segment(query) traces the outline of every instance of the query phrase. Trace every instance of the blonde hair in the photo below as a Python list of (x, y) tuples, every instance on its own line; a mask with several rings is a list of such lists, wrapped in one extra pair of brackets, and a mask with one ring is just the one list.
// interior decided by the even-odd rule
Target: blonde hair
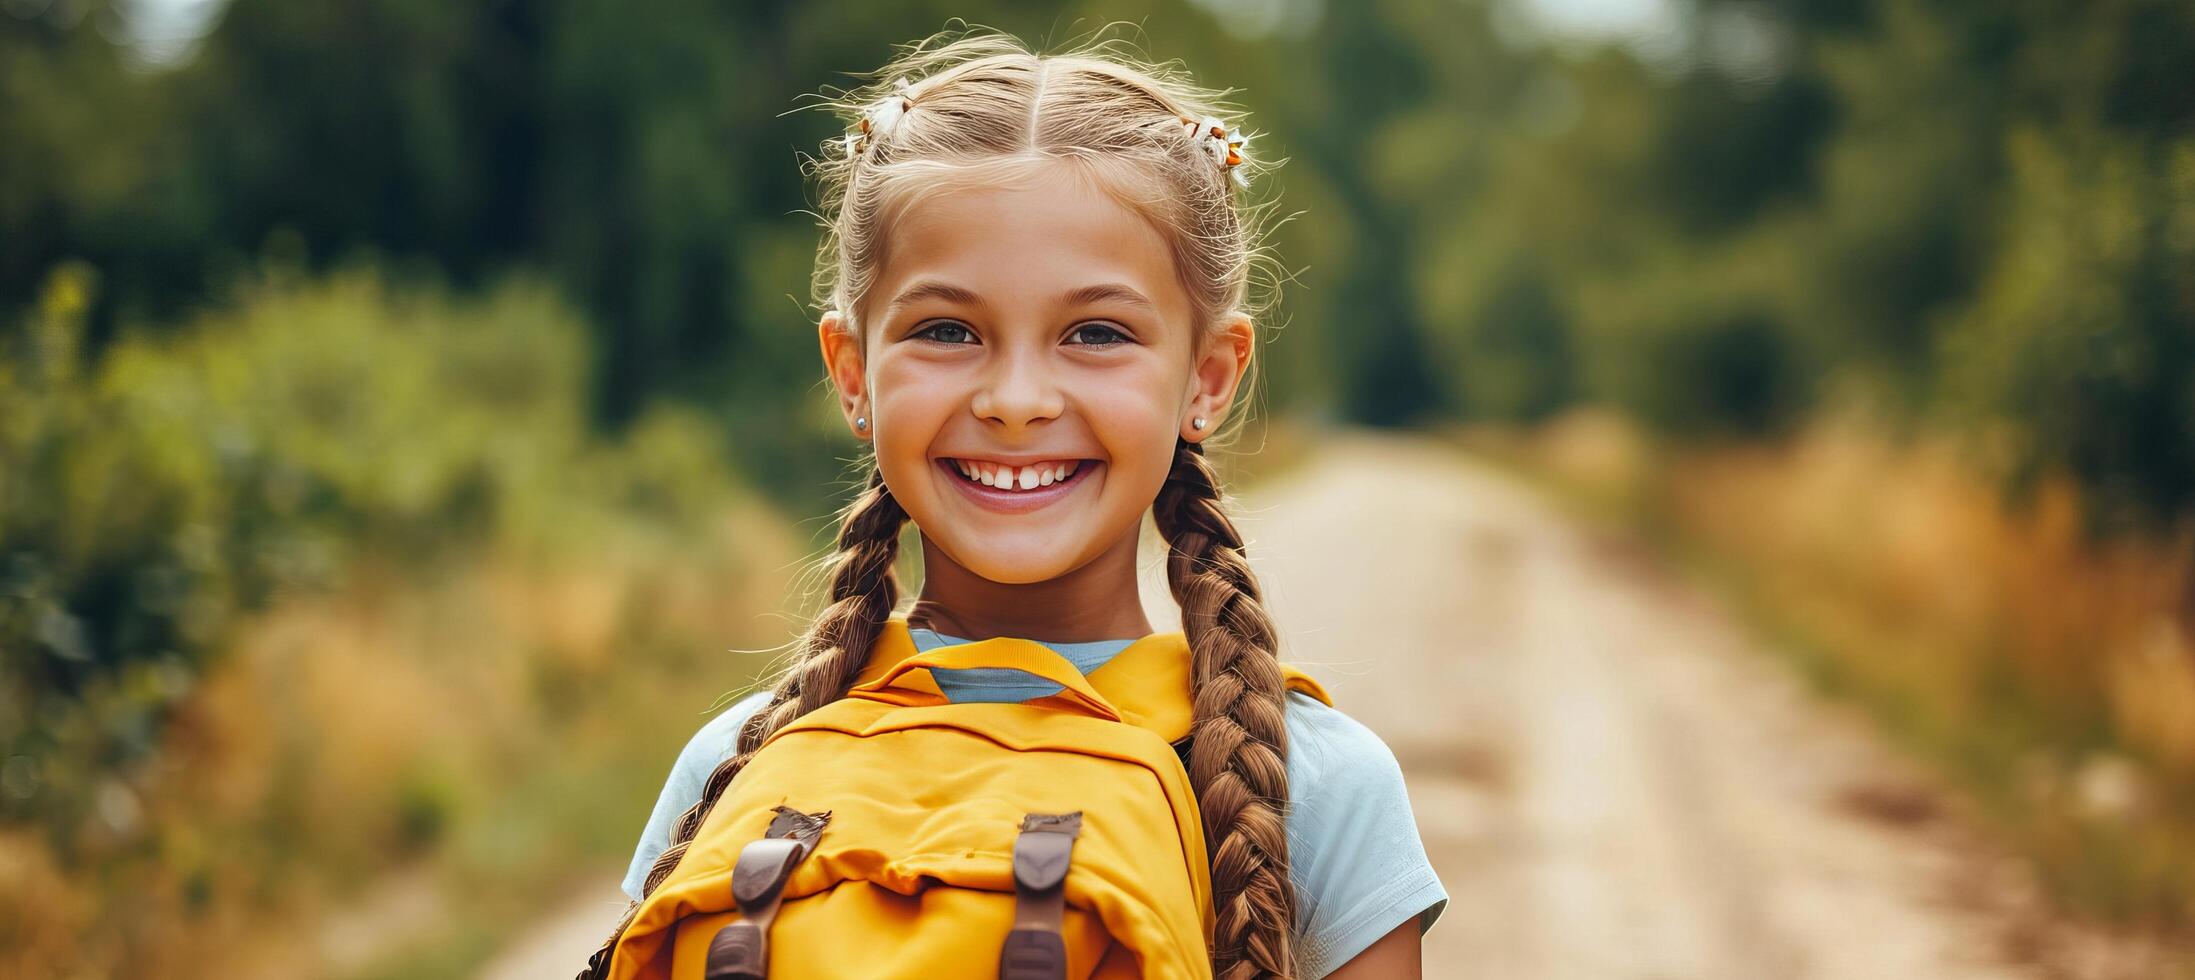
[[(824, 235), (814, 275), (814, 299), (822, 309), (840, 311), (849, 329), (861, 330), (865, 295), (885, 260), (893, 220), (924, 196), (971, 185), (998, 186), (1066, 167), (1087, 178), (1156, 226), (1169, 243), (1176, 270), (1204, 329), (1231, 313), (1263, 314), (1279, 279), (1261, 242), (1263, 221), (1271, 206), (1240, 202), (1235, 180), (1183, 126), (1183, 121), (1226, 116), (1222, 93), (1195, 85), (1177, 65), (1144, 63), (1117, 40), (1096, 41), (1066, 53), (1037, 55), (1012, 36), (982, 32), (943, 34), (908, 46), (867, 83), (823, 104), (857, 122), (879, 101), (904, 95), (912, 105), (888, 131), (862, 138), (853, 154), (838, 140), (807, 164), (823, 189)], [(1271, 165), (1253, 156), (1239, 166), (1253, 175)]]
[[(1222, 114), (1221, 93), (1196, 86), (1177, 66), (1139, 62), (1117, 41), (1093, 41), (1065, 53), (1040, 55), (1010, 36), (984, 31), (948, 32), (905, 47), (870, 83), (823, 102), (855, 124), (883, 98), (908, 99), (890, 126), (847, 141), (835, 140), (807, 164), (821, 184), (825, 226), (814, 281), (816, 303), (841, 314), (845, 329), (863, 333), (865, 295), (887, 257), (892, 221), (921, 196), (952, 187), (1020, 181), (1044, 168), (1070, 167), (1153, 224), (1167, 242), (1202, 331), (1237, 313), (1255, 317), (1267, 307), (1280, 277), (1270, 276), (1260, 238), (1265, 207), (1242, 201), (1232, 174), (1201, 142), (1194, 123)], [(1292, 976), (1295, 907), (1284, 822), (1288, 792), (1283, 684), (1274, 629), (1201, 443), (1179, 440), (1171, 470), (1151, 510), (1169, 549), (1168, 577), (1192, 652), (1194, 717), (1186, 761), (1206, 829), (1215, 906), (1214, 973), (1225, 980)], [(800, 654), (741, 732), (734, 755), (716, 769), (645, 880), (648, 893), (669, 876), (717, 799), (768, 736), (798, 717), (845, 695), (898, 601), (899, 589), (893, 567), (906, 514), (872, 465), (861, 495), (842, 511), (827, 603), (800, 642)], [(589, 967), (599, 975), (624, 922)]]

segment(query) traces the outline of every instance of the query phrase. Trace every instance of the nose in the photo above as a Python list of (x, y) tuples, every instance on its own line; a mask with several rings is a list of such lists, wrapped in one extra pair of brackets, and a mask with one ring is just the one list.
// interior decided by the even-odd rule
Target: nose
[(1018, 431), (1058, 417), (1064, 410), (1064, 396), (1043, 360), (1043, 353), (1025, 348), (994, 359), (970, 402), (971, 411), (979, 418), (999, 425), (1008, 431)]

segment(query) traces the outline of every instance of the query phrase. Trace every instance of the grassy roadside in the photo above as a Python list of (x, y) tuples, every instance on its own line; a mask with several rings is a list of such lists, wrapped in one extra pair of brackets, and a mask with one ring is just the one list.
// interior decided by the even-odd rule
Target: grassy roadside
[(1947, 443), (1891, 439), (1857, 418), (1823, 420), (1780, 445), (1664, 446), (1611, 416), (1577, 412), (1533, 432), (1459, 428), (1444, 433), (1453, 442), (1524, 477), (1596, 528), (1641, 540), (1733, 604), (1820, 692), (1859, 704), (1896, 743), (1949, 777), (2011, 848), (2030, 859), (2058, 903), (2077, 914), (2178, 944), (2195, 939), (2195, 718), (2195, 647), (2189, 640), (2190, 539), (2188, 533), (2109, 536), (2090, 533), (2071, 485), (2044, 479), (2023, 497), (2009, 498)]
[[(726, 638), (756, 646), (780, 640), (765, 631), (797, 552), (780, 517), (742, 505), (682, 542), (633, 528), (598, 539), (585, 556), (489, 555), (432, 574), (369, 569), (325, 596), (289, 602), (244, 626), (235, 655), (209, 676), (173, 741), (176, 762), (196, 791), (162, 802), (154, 821), (215, 871), (206, 905), (226, 919), (224, 948), (203, 952), (239, 976), (463, 977), (542, 911), (540, 897), (622, 863), (671, 757), (720, 698), (746, 685), (768, 660), (768, 653), (727, 651)], [(207, 925), (183, 903), (167, 926)], [(244, 837), (229, 859), (215, 857), (233, 837)], [(188, 875), (199, 863), (168, 861), (167, 868)]]
[(810, 547), (798, 528), (723, 463), (722, 433), (687, 411), (658, 407), (609, 438), (583, 424), (586, 352), (577, 320), (545, 285), (516, 279), (473, 298), (359, 269), (316, 280), (271, 269), (189, 323), (129, 332), (95, 358), (79, 356), (90, 273), (57, 274), (47, 302), (0, 359), (0, 664), (0, 950), (0, 976), (460, 976), (559, 879), (622, 861), (673, 756), (719, 697), (743, 687), (766, 662), (787, 633), (775, 619)]

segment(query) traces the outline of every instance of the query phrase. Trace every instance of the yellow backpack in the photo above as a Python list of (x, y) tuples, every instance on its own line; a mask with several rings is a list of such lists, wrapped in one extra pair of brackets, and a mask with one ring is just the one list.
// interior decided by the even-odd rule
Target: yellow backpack
[[(998, 638), (916, 652), (904, 619), (889, 620), (850, 695), (800, 718), (770, 738), (719, 799), (673, 872), (644, 902), (610, 954), (610, 980), (732, 980), (736, 978), (1207, 978), (1213, 913), (1201, 820), (1185, 769), (1172, 744), (1191, 729), (1190, 653), (1181, 632), (1156, 633), (1137, 640), (1086, 676), (1051, 649), (1030, 640)], [(950, 703), (928, 673), (931, 669), (1010, 668), (1058, 684), (1062, 692), (1023, 703)], [(1315, 680), (1284, 666), (1288, 687), (1332, 703)]]

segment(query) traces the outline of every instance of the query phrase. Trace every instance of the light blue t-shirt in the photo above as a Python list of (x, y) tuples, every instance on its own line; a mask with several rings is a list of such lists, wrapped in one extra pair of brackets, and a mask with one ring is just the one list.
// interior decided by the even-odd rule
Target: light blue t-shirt
[[(1449, 900), (1424, 851), (1395, 758), (1384, 742), (1357, 721), (1309, 696), (1290, 692), (1283, 715), (1291, 749), (1287, 761), (1291, 806), (1287, 821), (1292, 879), (1296, 887), (1299, 968), (1305, 980), (1315, 980), (1342, 966), (1376, 940), (1414, 917), (1425, 930), (1436, 920)], [(710, 772), (733, 752), (741, 724), (768, 701), (769, 690), (745, 697), (706, 723), (681, 752), (639, 841), (622, 889), (638, 901), (650, 867), (669, 841), (671, 826), (699, 797)], [(941, 691), (954, 701), (1020, 701), (1057, 692), (1060, 687), (1016, 670), (987, 668), (937, 672), (933, 675)], [(1105, 663), (1134, 640), (1047, 644), (1086, 673)], [(915, 627), (909, 631), (918, 651), (970, 641)]]

